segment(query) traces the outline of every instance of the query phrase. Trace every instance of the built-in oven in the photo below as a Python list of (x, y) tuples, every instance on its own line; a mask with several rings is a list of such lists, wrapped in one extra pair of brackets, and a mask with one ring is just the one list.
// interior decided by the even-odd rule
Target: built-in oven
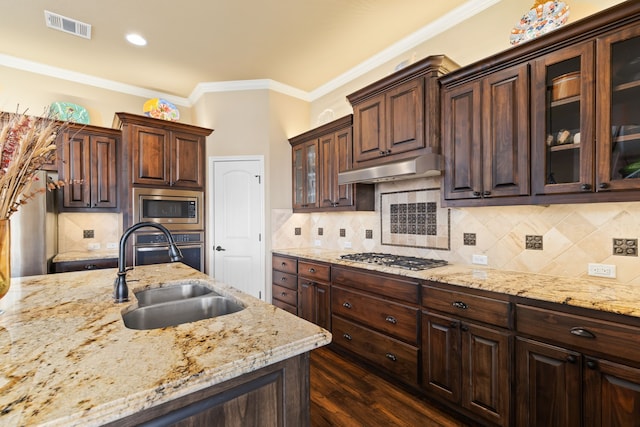
[(139, 188), (132, 188), (132, 215), (136, 222), (144, 222), (148, 221), (162, 224), (170, 230), (203, 230), (203, 192), (186, 190)]
[[(143, 265), (165, 263), (170, 262), (167, 239), (163, 233), (157, 232), (147, 232), (140, 231), (135, 234), (133, 249), (134, 255), (134, 265)], [(204, 232), (171, 231), (171, 233), (175, 241), (183, 256), (182, 262), (198, 270), (203, 271), (204, 263)]]

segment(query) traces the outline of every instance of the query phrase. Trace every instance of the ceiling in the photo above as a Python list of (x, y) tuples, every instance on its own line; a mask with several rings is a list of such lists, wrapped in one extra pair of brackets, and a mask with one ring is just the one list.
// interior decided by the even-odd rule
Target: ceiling
[[(106, 2), (79, 0), (0, 0), (2, 11), (0, 15), (0, 55), (32, 62), (39, 66), (49, 66), (179, 97), (188, 97), (198, 83), (269, 79), (309, 93), (335, 79), (403, 39), (433, 23), (452, 18), (461, 12), (478, 11), (500, 0), (212, 0), (113, 0)], [(88, 40), (45, 27), (45, 10), (92, 25), (92, 39)], [(128, 44), (123, 37), (130, 32), (139, 33), (149, 40), (147, 47), (138, 47)]]

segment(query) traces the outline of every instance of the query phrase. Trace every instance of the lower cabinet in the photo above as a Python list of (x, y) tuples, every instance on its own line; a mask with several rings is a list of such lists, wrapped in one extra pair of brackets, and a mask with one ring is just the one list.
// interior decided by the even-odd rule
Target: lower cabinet
[[(511, 408), (511, 332), (500, 328), (469, 321), (476, 317), (494, 316), (494, 309), (487, 312), (481, 309), (482, 302), (490, 308), (493, 304), (499, 312), (508, 309), (509, 303), (461, 293), (445, 291), (423, 286), (423, 307), (438, 306), (452, 312), (460, 311), (459, 316), (452, 316), (445, 313), (438, 314), (430, 310), (422, 310), (422, 387), (428, 392), (460, 406), (470, 413), (496, 425), (505, 426), (510, 425)], [(437, 295), (441, 299), (435, 300), (429, 298)], [(447, 304), (447, 296), (452, 301)]]
[(298, 313), (297, 307), (298, 303), (298, 295), (297, 273), (298, 263), (296, 258), (274, 255), (272, 258), (272, 304), (295, 315), (299, 314)]
[[(640, 329), (624, 325), (527, 306), (518, 306), (518, 332), (532, 334), (533, 338), (518, 337), (516, 341), (516, 366), (517, 426), (556, 426), (621, 427), (640, 426), (640, 367), (640, 342), (638, 338)], [(607, 353), (613, 358), (624, 357), (636, 365), (628, 365), (608, 360)]]
[(330, 288), (330, 266), (326, 264), (317, 263), (299, 260), (298, 263), (298, 316), (329, 330), (331, 329)]
[(106, 258), (104, 259), (81, 260), (75, 261), (52, 262), (51, 269), (53, 273), (59, 273), (77, 271), (94, 270), (99, 269), (116, 268), (118, 265), (118, 258)]

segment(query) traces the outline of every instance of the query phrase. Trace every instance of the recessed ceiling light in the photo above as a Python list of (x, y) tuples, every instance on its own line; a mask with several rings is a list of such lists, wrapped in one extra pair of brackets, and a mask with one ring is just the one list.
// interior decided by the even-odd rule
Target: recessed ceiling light
[(147, 43), (146, 39), (141, 36), (137, 34), (127, 34), (126, 37), (127, 41), (135, 45), (140, 46), (145, 46)]

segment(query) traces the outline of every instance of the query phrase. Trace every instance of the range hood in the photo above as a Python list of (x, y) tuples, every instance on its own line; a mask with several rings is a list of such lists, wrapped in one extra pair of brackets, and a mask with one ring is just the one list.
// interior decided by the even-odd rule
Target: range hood
[(431, 153), (416, 157), (374, 166), (346, 171), (338, 174), (338, 185), (356, 183), (371, 183), (415, 178), (439, 176), (441, 174), (442, 166), (441, 155)]

